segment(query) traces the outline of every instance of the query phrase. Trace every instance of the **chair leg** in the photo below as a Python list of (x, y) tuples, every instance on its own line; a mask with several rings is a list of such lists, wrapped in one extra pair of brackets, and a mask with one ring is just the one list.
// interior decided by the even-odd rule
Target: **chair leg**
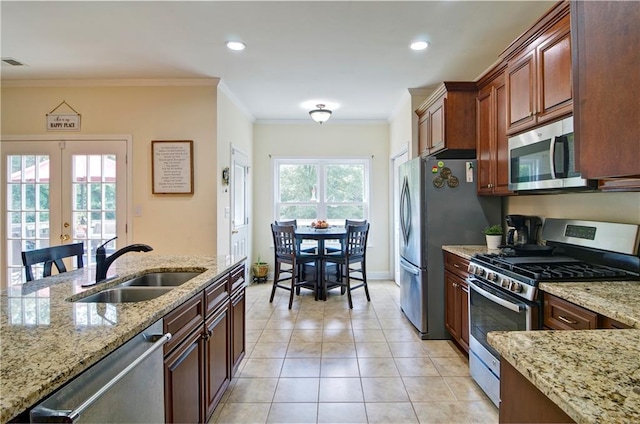
[[(296, 286), (296, 274), (295, 269), (292, 268), (291, 283), (291, 288), (290, 292), (288, 309), (292, 309), (292, 305)], [(294, 267), (295, 268), (295, 264), (294, 263)]]
[(368, 288), (366, 273), (366, 264), (364, 259), (361, 264), (362, 268), (361, 275), (362, 273), (364, 288), (367, 300), (368, 301), (370, 302), (370, 296)]
[(272, 303), (274, 298), (277, 286), (277, 282), (279, 278), (280, 272), (280, 263), (276, 261), (275, 264), (274, 269), (274, 273), (272, 290), (269, 303)]
[(349, 269), (348, 264), (345, 264), (346, 274), (346, 291), (348, 299), (349, 308), (353, 310), (352, 296), (351, 294), (350, 277), (348, 269)]

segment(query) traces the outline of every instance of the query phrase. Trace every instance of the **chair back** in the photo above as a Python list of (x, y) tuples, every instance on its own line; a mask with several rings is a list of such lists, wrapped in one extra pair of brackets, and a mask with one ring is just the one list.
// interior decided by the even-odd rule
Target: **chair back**
[(281, 258), (293, 259), (296, 255), (297, 246), (294, 227), (290, 225), (283, 225), (271, 224), (276, 259)]
[(347, 234), (345, 244), (345, 252), (348, 257), (360, 257), (365, 255), (370, 224), (368, 223), (361, 225), (347, 225)]
[(345, 227), (349, 226), (350, 225), (363, 225), (367, 223), (367, 220), (359, 220), (345, 219)]
[(291, 220), (285, 220), (275, 221), (275, 224), (281, 226), (292, 226), (295, 228), (297, 228), (297, 220), (295, 219)]
[(50, 247), (22, 252), (22, 259), (25, 269), (26, 281), (31, 281), (34, 279), (33, 274), (32, 265), (44, 263), (43, 277), (51, 276), (52, 272), (52, 265), (55, 264), (59, 273), (68, 272), (62, 259), (75, 256), (77, 260), (76, 268), (83, 268), (84, 242), (77, 243)]

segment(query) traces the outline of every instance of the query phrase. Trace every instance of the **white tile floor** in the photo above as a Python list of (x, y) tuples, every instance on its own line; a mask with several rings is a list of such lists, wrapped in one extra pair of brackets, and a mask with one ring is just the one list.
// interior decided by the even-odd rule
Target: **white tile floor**
[(399, 309), (399, 288), (391, 281), (371, 281), (369, 285), (372, 302), (367, 302), (362, 288), (353, 292), (354, 310), (349, 310), (346, 297), (340, 295), (338, 290), (332, 291), (326, 302), (315, 301), (310, 292), (305, 290), (294, 298), (293, 310), (288, 310), (288, 292), (278, 289), (273, 303), (268, 303), (272, 283), (250, 285), (247, 290), (247, 354), (212, 418), (213, 423), (498, 423), (498, 411), (469, 376), (467, 359), (450, 341), (436, 340), (422, 341)]

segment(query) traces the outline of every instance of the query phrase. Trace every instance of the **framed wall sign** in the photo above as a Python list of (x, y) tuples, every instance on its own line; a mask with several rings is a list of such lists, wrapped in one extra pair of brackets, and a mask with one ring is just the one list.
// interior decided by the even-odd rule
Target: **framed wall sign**
[(193, 141), (152, 141), (152, 194), (193, 194), (194, 190), (193, 181)]

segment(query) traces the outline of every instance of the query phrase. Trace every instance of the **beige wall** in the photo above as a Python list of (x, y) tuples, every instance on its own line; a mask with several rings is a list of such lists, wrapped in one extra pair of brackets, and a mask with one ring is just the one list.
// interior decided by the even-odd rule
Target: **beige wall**
[[(130, 135), (132, 139), (131, 203), (126, 206), (130, 224), (128, 241), (151, 244), (156, 254), (198, 254), (215, 255), (217, 250), (216, 192), (217, 170), (211, 164), (216, 162), (217, 150), (216, 115), (216, 94), (217, 79), (205, 80), (138, 81), (54, 82), (2, 82), (2, 135), (53, 135), (45, 131), (45, 115), (64, 100), (81, 114), (81, 131), (73, 135)], [(151, 172), (151, 140), (194, 140), (194, 195), (152, 195)], [(139, 208), (142, 216), (132, 217), (133, 207)], [(120, 246), (126, 244), (127, 238), (119, 235)], [(65, 133), (56, 133), (61, 139)]]
[[(222, 186), (222, 169), (231, 166), (231, 145), (248, 156), (250, 164), (252, 160), (253, 142), (253, 119), (239, 107), (233, 100), (230, 93), (221, 84), (218, 88), (217, 101), (217, 126), (218, 130), (217, 143), (217, 175), (215, 184), (217, 196), (217, 251), (219, 255), (225, 255), (230, 253), (230, 217), (225, 212), (225, 208), (230, 208), (230, 193), (229, 186)], [(252, 188), (251, 179), (249, 179), (249, 210), (252, 210)], [(249, 246), (251, 246), (251, 239), (253, 220), (249, 220)]]
[(254, 128), (254, 158), (253, 162), (254, 204), (253, 214), (254, 222), (253, 253), (273, 264), (273, 253), (270, 223), (274, 221), (273, 197), (272, 159), (279, 157), (373, 157), (371, 173), (371, 227), (367, 257), (368, 277), (373, 278), (389, 278), (389, 272), (389, 177), (389, 127), (387, 123), (357, 124), (329, 123), (322, 125), (311, 122), (307, 124), (256, 124)]
[(534, 215), (546, 218), (567, 218), (635, 224), (640, 225), (640, 193), (636, 192), (620, 193), (604, 193), (594, 192), (592, 193), (567, 193), (548, 195), (515, 196), (507, 198), (505, 206), (506, 213), (513, 214)]

